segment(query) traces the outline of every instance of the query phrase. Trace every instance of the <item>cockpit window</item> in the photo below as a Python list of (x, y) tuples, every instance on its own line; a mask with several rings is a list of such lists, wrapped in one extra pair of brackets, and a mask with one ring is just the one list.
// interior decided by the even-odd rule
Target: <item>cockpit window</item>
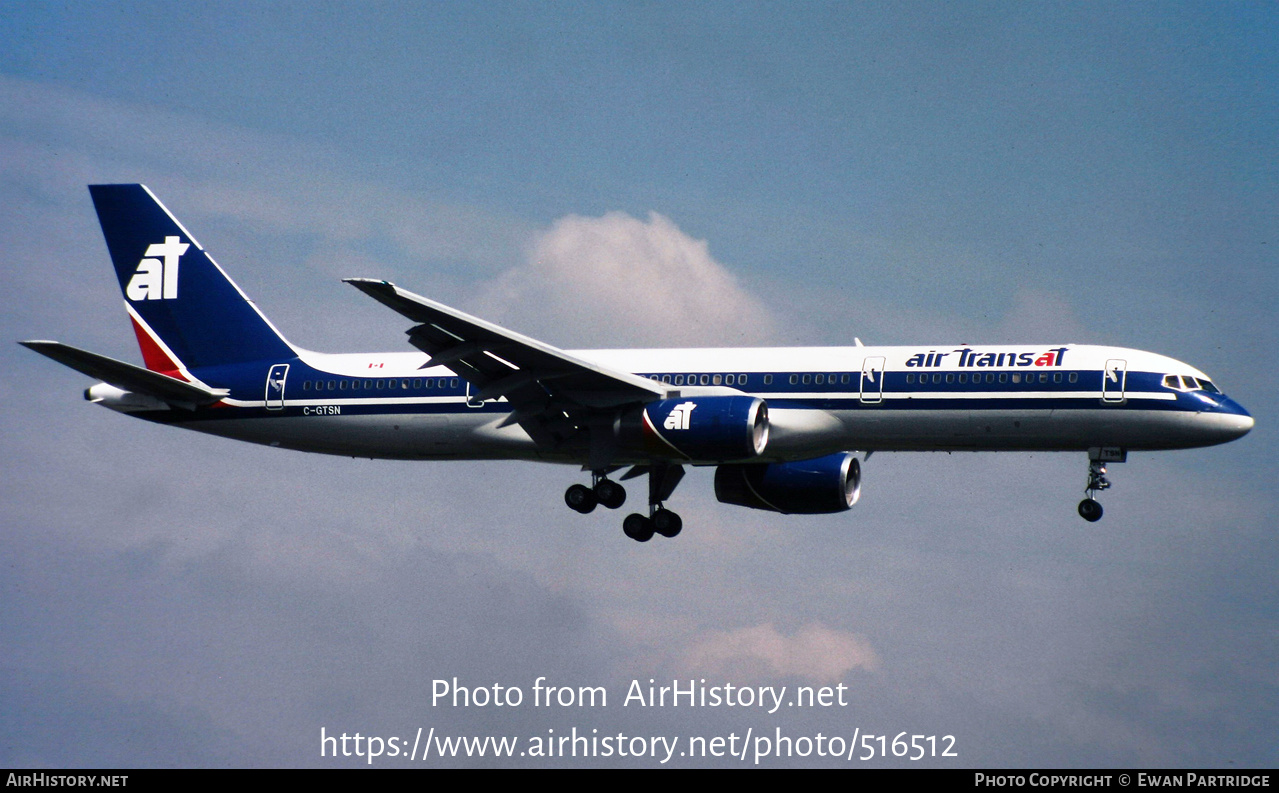
[(1200, 390), (1215, 394), (1221, 394), (1220, 390), (1209, 380), (1185, 375), (1166, 374), (1161, 381), (1164, 387), (1180, 391), (1195, 391)]

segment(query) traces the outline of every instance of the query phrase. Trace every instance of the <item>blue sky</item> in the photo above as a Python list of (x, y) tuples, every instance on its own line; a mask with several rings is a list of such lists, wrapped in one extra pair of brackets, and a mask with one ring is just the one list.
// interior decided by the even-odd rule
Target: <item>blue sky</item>
[[(404, 323), (337, 279), (378, 276), (558, 345), (771, 344), (1071, 342), (1125, 345), (1170, 355), (1205, 370), (1258, 418), (1252, 434), (1224, 448), (1134, 456), (1114, 470), (1103, 522), (1086, 525), (1073, 513), (1087, 466), (1080, 455), (877, 455), (866, 465), (862, 502), (842, 516), (781, 518), (714, 503), (709, 472), (693, 472), (672, 501), (687, 523), (678, 542), (637, 546), (608, 515), (576, 516), (560, 500), (575, 470), (510, 463), (398, 464), (283, 453), (133, 422), (81, 402), (84, 379), (14, 345), (1, 350), (2, 507), (0, 761), (10, 765), (316, 765), (319, 728), (392, 734), (423, 725), (453, 732), (530, 735), (573, 727), (704, 735), (757, 730), (955, 734), (963, 765), (1274, 765), (1279, 698), (1274, 375), (1279, 118), (1279, 16), (1270, 4), (191, 4), (15, 5), (0, 21), (0, 239), (10, 307), (0, 319), (7, 338), (52, 338), (138, 361), (84, 184), (146, 182), (293, 341), (320, 350), (398, 349)], [(795, 686), (839, 679), (851, 688), (850, 707), (803, 714), (606, 710), (591, 714), (441, 710), (428, 704), (433, 677), (530, 687), (535, 676), (622, 693), (631, 679), (689, 677)]]

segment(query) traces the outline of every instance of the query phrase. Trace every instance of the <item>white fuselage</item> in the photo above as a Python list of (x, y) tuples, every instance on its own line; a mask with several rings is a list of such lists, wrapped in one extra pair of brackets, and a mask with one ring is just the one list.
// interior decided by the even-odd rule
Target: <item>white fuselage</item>
[[(1080, 451), (1109, 446), (1136, 449), (1186, 448), (1224, 442), (1248, 432), (1253, 420), (1220, 392), (1166, 386), (1168, 376), (1209, 380), (1202, 372), (1172, 358), (1131, 349), (1076, 345), (966, 346), (935, 345), (903, 347), (644, 349), (569, 351), (572, 355), (608, 368), (657, 380), (671, 397), (747, 394), (767, 401), (771, 433), (760, 461), (800, 460), (844, 450), (981, 451), (1030, 450)], [(420, 353), (330, 354), (302, 352), (293, 365), (285, 398), (269, 405), (265, 400), (227, 398), (223, 405), (188, 416), (159, 404), (148, 409), (104, 399), (108, 406), (204, 432), (298, 450), (363, 457), (405, 459), (521, 459), (582, 464), (582, 454), (538, 447), (518, 424), (509, 422), (506, 400), (469, 400), (467, 384), (445, 367), (420, 368), (428, 359)], [(642, 463), (641, 454), (617, 462)]]

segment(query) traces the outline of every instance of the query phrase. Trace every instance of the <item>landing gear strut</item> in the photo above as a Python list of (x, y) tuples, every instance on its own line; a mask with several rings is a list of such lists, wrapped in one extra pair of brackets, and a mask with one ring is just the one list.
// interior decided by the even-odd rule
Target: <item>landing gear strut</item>
[[(648, 542), (655, 534), (670, 538), (677, 536), (682, 531), (682, 519), (678, 514), (664, 507), (663, 502), (669, 498), (684, 475), (684, 470), (681, 465), (663, 462), (656, 462), (651, 464), (634, 466), (621, 478), (625, 480), (649, 474), (648, 515), (633, 512), (623, 520), (623, 532), (630, 538), (639, 542)], [(591, 513), (598, 504), (613, 510), (622, 506), (626, 499), (625, 487), (607, 477), (617, 468), (592, 471), (593, 484), (589, 487), (583, 484), (572, 484), (565, 492), (565, 502), (570, 508), (583, 514)]]
[(1127, 458), (1124, 449), (1104, 448), (1089, 449), (1089, 471), (1085, 490), (1087, 497), (1078, 504), (1078, 512), (1081, 517), (1090, 522), (1099, 521), (1103, 514), (1103, 508), (1093, 495), (1111, 487), (1107, 474), (1106, 462), (1122, 462)]
[(634, 512), (627, 516), (623, 523), (623, 532), (630, 538), (639, 542), (647, 542), (656, 534), (669, 538), (677, 536), (682, 529), (682, 519), (678, 514), (664, 507), (662, 502), (670, 497), (684, 474), (683, 466), (663, 462), (644, 466), (637, 466), (627, 473), (624, 479), (649, 473), (649, 516)]

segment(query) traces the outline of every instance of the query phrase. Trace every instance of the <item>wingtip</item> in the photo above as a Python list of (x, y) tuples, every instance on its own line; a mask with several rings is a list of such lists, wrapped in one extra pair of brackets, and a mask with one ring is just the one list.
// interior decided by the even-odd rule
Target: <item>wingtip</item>
[(344, 282), (361, 289), (368, 287), (374, 288), (379, 287), (388, 287), (395, 288), (391, 282), (381, 279), (377, 279), (357, 277), (340, 279)]

